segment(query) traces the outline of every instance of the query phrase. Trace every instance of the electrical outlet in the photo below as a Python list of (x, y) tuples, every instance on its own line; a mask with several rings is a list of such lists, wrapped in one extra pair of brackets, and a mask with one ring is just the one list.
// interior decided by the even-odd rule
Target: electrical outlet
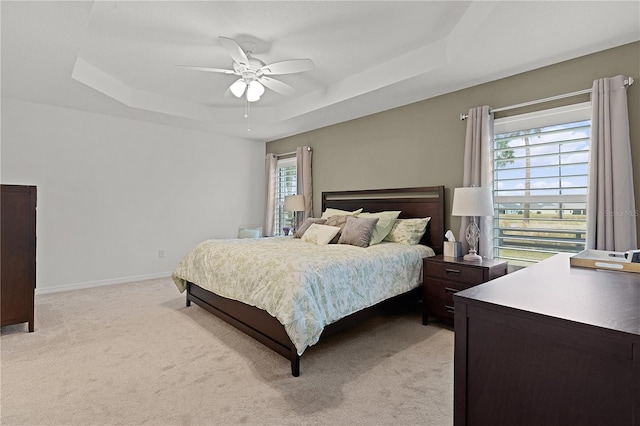
[(159, 249), (158, 252), (158, 257), (161, 258), (165, 258), (165, 250), (163, 249)]

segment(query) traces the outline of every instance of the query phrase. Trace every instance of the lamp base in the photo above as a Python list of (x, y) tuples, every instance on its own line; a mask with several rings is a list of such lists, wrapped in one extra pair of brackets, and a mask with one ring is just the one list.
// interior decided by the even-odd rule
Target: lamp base
[(482, 257), (476, 253), (476, 250), (470, 250), (468, 254), (464, 255), (463, 259), (466, 261), (479, 262), (483, 261), (482, 260)]
[(462, 258), (466, 261), (477, 262), (482, 262), (482, 257), (478, 255), (476, 249), (480, 234), (480, 230), (476, 223), (475, 217), (472, 217), (472, 219), (469, 223), (466, 230), (466, 238), (469, 245), (469, 253)]

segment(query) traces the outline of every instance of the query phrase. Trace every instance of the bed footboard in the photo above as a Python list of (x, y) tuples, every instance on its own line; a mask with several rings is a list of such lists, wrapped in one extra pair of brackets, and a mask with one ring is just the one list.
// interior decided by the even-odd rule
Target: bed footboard
[[(188, 281), (187, 285), (186, 306), (190, 306), (192, 301), (203, 308), (241, 331), (257, 340), (289, 360), (291, 365), (291, 374), (297, 378), (300, 374), (300, 357), (281, 323), (265, 311), (255, 307), (233, 300), (222, 297), (206, 290)], [(420, 299), (422, 294), (420, 286), (404, 294), (399, 295), (368, 308), (361, 310), (325, 327), (322, 337), (344, 330), (364, 321), (389, 309), (403, 307)]]
[(222, 297), (206, 290), (188, 281), (187, 286), (186, 305), (190, 306), (192, 301), (206, 310), (233, 326), (290, 360), (292, 375), (297, 377), (300, 373), (300, 358), (295, 347), (286, 333), (284, 326), (264, 310), (233, 300)]

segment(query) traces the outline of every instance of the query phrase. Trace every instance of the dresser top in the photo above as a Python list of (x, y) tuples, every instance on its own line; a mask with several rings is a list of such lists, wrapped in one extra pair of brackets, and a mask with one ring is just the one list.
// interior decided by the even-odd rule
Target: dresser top
[(453, 299), (471, 304), (483, 302), (552, 317), (640, 336), (640, 274), (628, 272), (597, 270), (570, 266), (570, 254), (563, 253), (554, 256), (544, 261), (478, 286), (456, 293)]

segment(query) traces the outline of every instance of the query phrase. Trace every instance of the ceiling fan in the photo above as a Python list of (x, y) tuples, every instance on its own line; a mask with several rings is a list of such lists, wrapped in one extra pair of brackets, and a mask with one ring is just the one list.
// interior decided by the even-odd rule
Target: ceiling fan
[(220, 36), (219, 39), (221, 44), (233, 60), (232, 69), (226, 69), (190, 66), (184, 66), (184, 68), (201, 71), (236, 75), (240, 77), (226, 90), (239, 98), (246, 92), (246, 98), (248, 102), (258, 101), (265, 91), (265, 87), (284, 95), (293, 95), (297, 90), (288, 84), (268, 76), (297, 73), (308, 71), (314, 68), (314, 63), (309, 59), (298, 59), (282, 61), (267, 65), (259, 59), (252, 57), (249, 50), (245, 51), (236, 41), (230, 38)]

